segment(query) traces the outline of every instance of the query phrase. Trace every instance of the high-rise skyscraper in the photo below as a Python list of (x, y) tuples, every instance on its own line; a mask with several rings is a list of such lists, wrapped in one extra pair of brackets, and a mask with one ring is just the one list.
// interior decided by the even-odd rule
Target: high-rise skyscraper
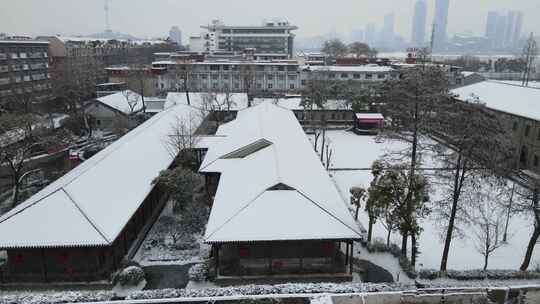
[(498, 13), (494, 11), (490, 11), (487, 16), (486, 27), (486, 31), (485, 35), (487, 39), (493, 40), (495, 39), (497, 23)]
[(363, 42), (365, 41), (364, 32), (363, 30), (357, 29), (352, 31), (351, 30), (350, 39), (353, 42)]
[(427, 5), (425, 0), (417, 0), (414, 11), (413, 24), (411, 43), (412, 43), (414, 47), (421, 47), (425, 45), (426, 22), (427, 12)]
[(182, 45), (182, 33), (178, 26), (172, 26), (169, 32), (169, 36), (170, 40), (178, 44), (178, 45)]
[(434, 28), (435, 26), (434, 35), (434, 49), (441, 49), (445, 46), (447, 38), (448, 12), (449, 14), (449, 0), (436, 0), (434, 22)]
[(507, 31), (507, 16), (505, 15), (498, 15), (497, 20), (496, 31), (495, 36), (494, 47), (499, 48), (500, 48), (504, 47), (505, 36)]
[(517, 12), (513, 11), (509, 11), (507, 16), (505, 34), (503, 44), (504, 47), (508, 47), (512, 46), (512, 43), (514, 39), (515, 23), (516, 16)]
[(384, 18), (384, 22), (382, 31), (381, 32), (381, 45), (389, 47), (393, 44), (395, 36), (395, 16), (392, 12), (391, 14), (387, 14)]
[(365, 34), (365, 40), (371, 47), (375, 43), (376, 37), (376, 25), (372, 23), (370, 23), (366, 25)]
[(515, 22), (513, 38), (512, 45), (514, 47), (518, 46), (519, 41), (521, 37), (522, 28), (523, 22), (523, 13), (521, 12), (517, 12)]

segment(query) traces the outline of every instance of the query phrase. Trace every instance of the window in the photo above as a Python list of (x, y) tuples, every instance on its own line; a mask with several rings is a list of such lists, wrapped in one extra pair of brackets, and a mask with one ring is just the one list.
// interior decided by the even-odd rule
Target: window
[(264, 71), (265, 67), (263, 65), (259, 65), (258, 67), (257, 65), (257, 71)]
[(328, 76), (328, 78), (332, 78), (331, 79), (335, 78), (335, 74), (333, 73), (329, 73)]
[(291, 80), (296, 80), (297, 78), (297, 76), (295, 75), (288, 75), (288, 79)]
[(284, 71), (285, 69), (285, 67), (283, 66), (278, 66), (278, 71)]
[(225, 80), (228, 80), (229, 79), (229, 75), (227, 74), (225, 74), (221, 77)]
[(211, 71), (218, 71), (220, 70), (220, 66), (218, 65), (211, 65), (210, 68)]
[(213, 74), (212, 77), (213, 80), (218, 80), (219, 76), (218, 74)]
[(269, 80), (273, 80), (274, 78), (274, 76), (270, 74), (268, 75), (267, 76), (268, 81)]
[(537, 167), (539, 166), (539, 161), (540, 163), (539, 157), (540, 156), (536, 155), (534, 157), (534, 166)]
[(207, 74), (201, 74), (200, 77), (201, 79), (206, 80), (207, 78)]
[(278, 80), (283, 81), (285, 80), (285, 75), (280, 75), (282, 74), (278, 75)]
[(371, 74), (366, 74), (365, 77), (367, 79), (372, 79), (373, 77), (373, 75)]
[(268, 89), (273, 89), (273, 84), (271, 83), (268, 84)]
[(306, 80), (302, 79), (304, 80), (301, 80), (301, 85), (304, 86), (306, 85)]
[(539, 128), (537, 136), (537, 140), (540, 140), (540, 130)]
[(531, 127), (530, 125), (526, 125), (525, 132), (525, 137), (528, 137), (530, 133)]
[(295, 84), (290, 84), (289, 87), (289, 89), (294, 90), (295, 88)]
[(360, 74), (356, 73), (354, 75), (353, 73), (353, 78), (356, 79), (360, 79), (361, 78)]
[(386, 75), (387, 74), (378, 74), (377, 77), (379, 79), (385, 79)]
[(513, 123), (512, 129), (513, 131), (517, 131), (518, 129), (518, 123), (519, 122), (515, 121)]
[(228, 65), (224, 65), (223, 68), (224, 71), (228, 71), (229, 70), (229, 66)]
[(342, 73), (341, 76), (341, 78), (345, 78), (344, 79), (348, 78), (348, 74), (346, 73)]

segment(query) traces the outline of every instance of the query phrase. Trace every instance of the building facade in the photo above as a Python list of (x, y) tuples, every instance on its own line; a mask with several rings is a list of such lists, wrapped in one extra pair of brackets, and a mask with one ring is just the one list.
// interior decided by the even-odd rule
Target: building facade
[(435, 9), (435, 14), (433, 24), (434, 22), (434, 46), (433, 46), (435, 50), (439, 50), (443, 49), (446, 45), (447, 39), (447, 31), (449, 8), (449, 0), (436, 0)]
[(48, 42), (29, 40), (0, 40), (0, 106), (4, 106), (8, 103), (16, 103), (27, 98), (33, 103), (41, 103), (51, 98), (51, 78), (49, 70), (49, 54), (48, 50), (49, 46)]
[(411, 42), (414, 47), (421, 47), (425, 46), (426, 23), (427, 13), (427, 5), (425, 0), (418, 0), (415, 5), (413, 21), (413, 25)]
[(220, 51), (241, 52), (247, 49), (254, 49), (256, 53), (266, 54), (284, 54), (289, 57), (293, 57), (294, 41), (294, 36), (293, 32), (298, 27), (290, 25), (287, 21), (279, 21), (267, 22), (258, 26), (234, 26), (226, 25), (219, 20), (215, 20), (209, 25), (200, 27), (205, 31), (199, 36), (194, 36), (190, 38), (190, 47), (192, 51), (213, 53)]

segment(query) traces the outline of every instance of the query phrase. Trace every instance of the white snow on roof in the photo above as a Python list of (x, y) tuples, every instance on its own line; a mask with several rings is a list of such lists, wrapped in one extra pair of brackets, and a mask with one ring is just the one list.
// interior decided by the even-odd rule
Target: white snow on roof
[[(221, 172), (220, 180), (205, 235), (206, 242), (223, 242), (322, 239), (357, 239), (361, 237), (360, 231), (327, 173), (322, 166), (310, 143), (292, 112), (269, 102), (264, 102), (256, 106), (239, 111), (236, 119), (219, 127), (217, 134), (227, 137), (210, 146), (200, 170), (202, 172)], [(287, 185), (292, 190), (269, 190), (279, 184)]]
[(540, 89), (535, 88), (518, 86), (494, 81), (484, 81), (452, 90), (452, 93), (456, 94), (460, 100), (467, 101), (471, 99), (473, 95), (479, 98), (481, 102), (486, 104), (486, 106), (492, 109), (510, 114), (516, 115), (535, 120), (540, 120)]
[(395, 70), (391, 67), (387, 66), (370, 65), (350, 66), (338, 66), (332, 65), (334, 66), (306, 66), (302, 69), (308, 69), (312, 71), (316, 71), (341, 72), (389, 72)]
[(153, 188), (152, 181), (163, 170), (169, 167), (173, 160), (173, 156), (167, 144), (167, 139), (178, 119), (198, 125), (200, 121), (199, 111), (186, 105), (178, 105), (156, 115), (100, 152), (42, 190), (0, 218), (0, 248), (25, 247), (50, 247), (110, 245), (116, 238)]
[[(101, 97), (97, 98), (97, 101), (117, 110), (125, 114), (130, 114), (140, 112), (143, 108), (143, 102), (141, 96), (137, 93), (130, 90), (124, 90), (126, 91), (119, 92)], [(133, 111), (131, 110), (130, 103), (133, 107)]]
[[(219, 103), (221, 110), (226, 110), (229, 103), (230, 107), (230, 110), (238, 110), (247, 108), (248, 104), (248, 98), (246, 93), (231, 93), (227, 95), (226, 93), (214, 93), (194, 92), (190, 92), (189, 97), (190, 105), (196, 108), (203, 109), (208, 107), (205, 104), (205, 98), (207, 104), (209, 100), (213, 100), (214, 106)], [(187, 97), (185, 92), (171, 92), (166, 95), (165, 109), (178, 104), (182, 104), (187, 105), (188, 103)]]
[(359, 119), (380, 119), (380, 120), (384, 119), (383, 115), (379, 113), (357, 113), (355, 114), (358, 120)]

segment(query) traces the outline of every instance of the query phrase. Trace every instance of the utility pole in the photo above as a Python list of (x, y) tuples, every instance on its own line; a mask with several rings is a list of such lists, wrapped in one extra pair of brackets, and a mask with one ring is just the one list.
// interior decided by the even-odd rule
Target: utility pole
[(530, 79), (530, 75), (534, 65), (535, 60), (538, 55), (538, 51), (537, 44), (534, 38), (534, 34), (531, 32), (529, 39), (526, 42), (523, 52), (525, 63), (525, 68), (522, 79), (522, 86), (528, 86)]

